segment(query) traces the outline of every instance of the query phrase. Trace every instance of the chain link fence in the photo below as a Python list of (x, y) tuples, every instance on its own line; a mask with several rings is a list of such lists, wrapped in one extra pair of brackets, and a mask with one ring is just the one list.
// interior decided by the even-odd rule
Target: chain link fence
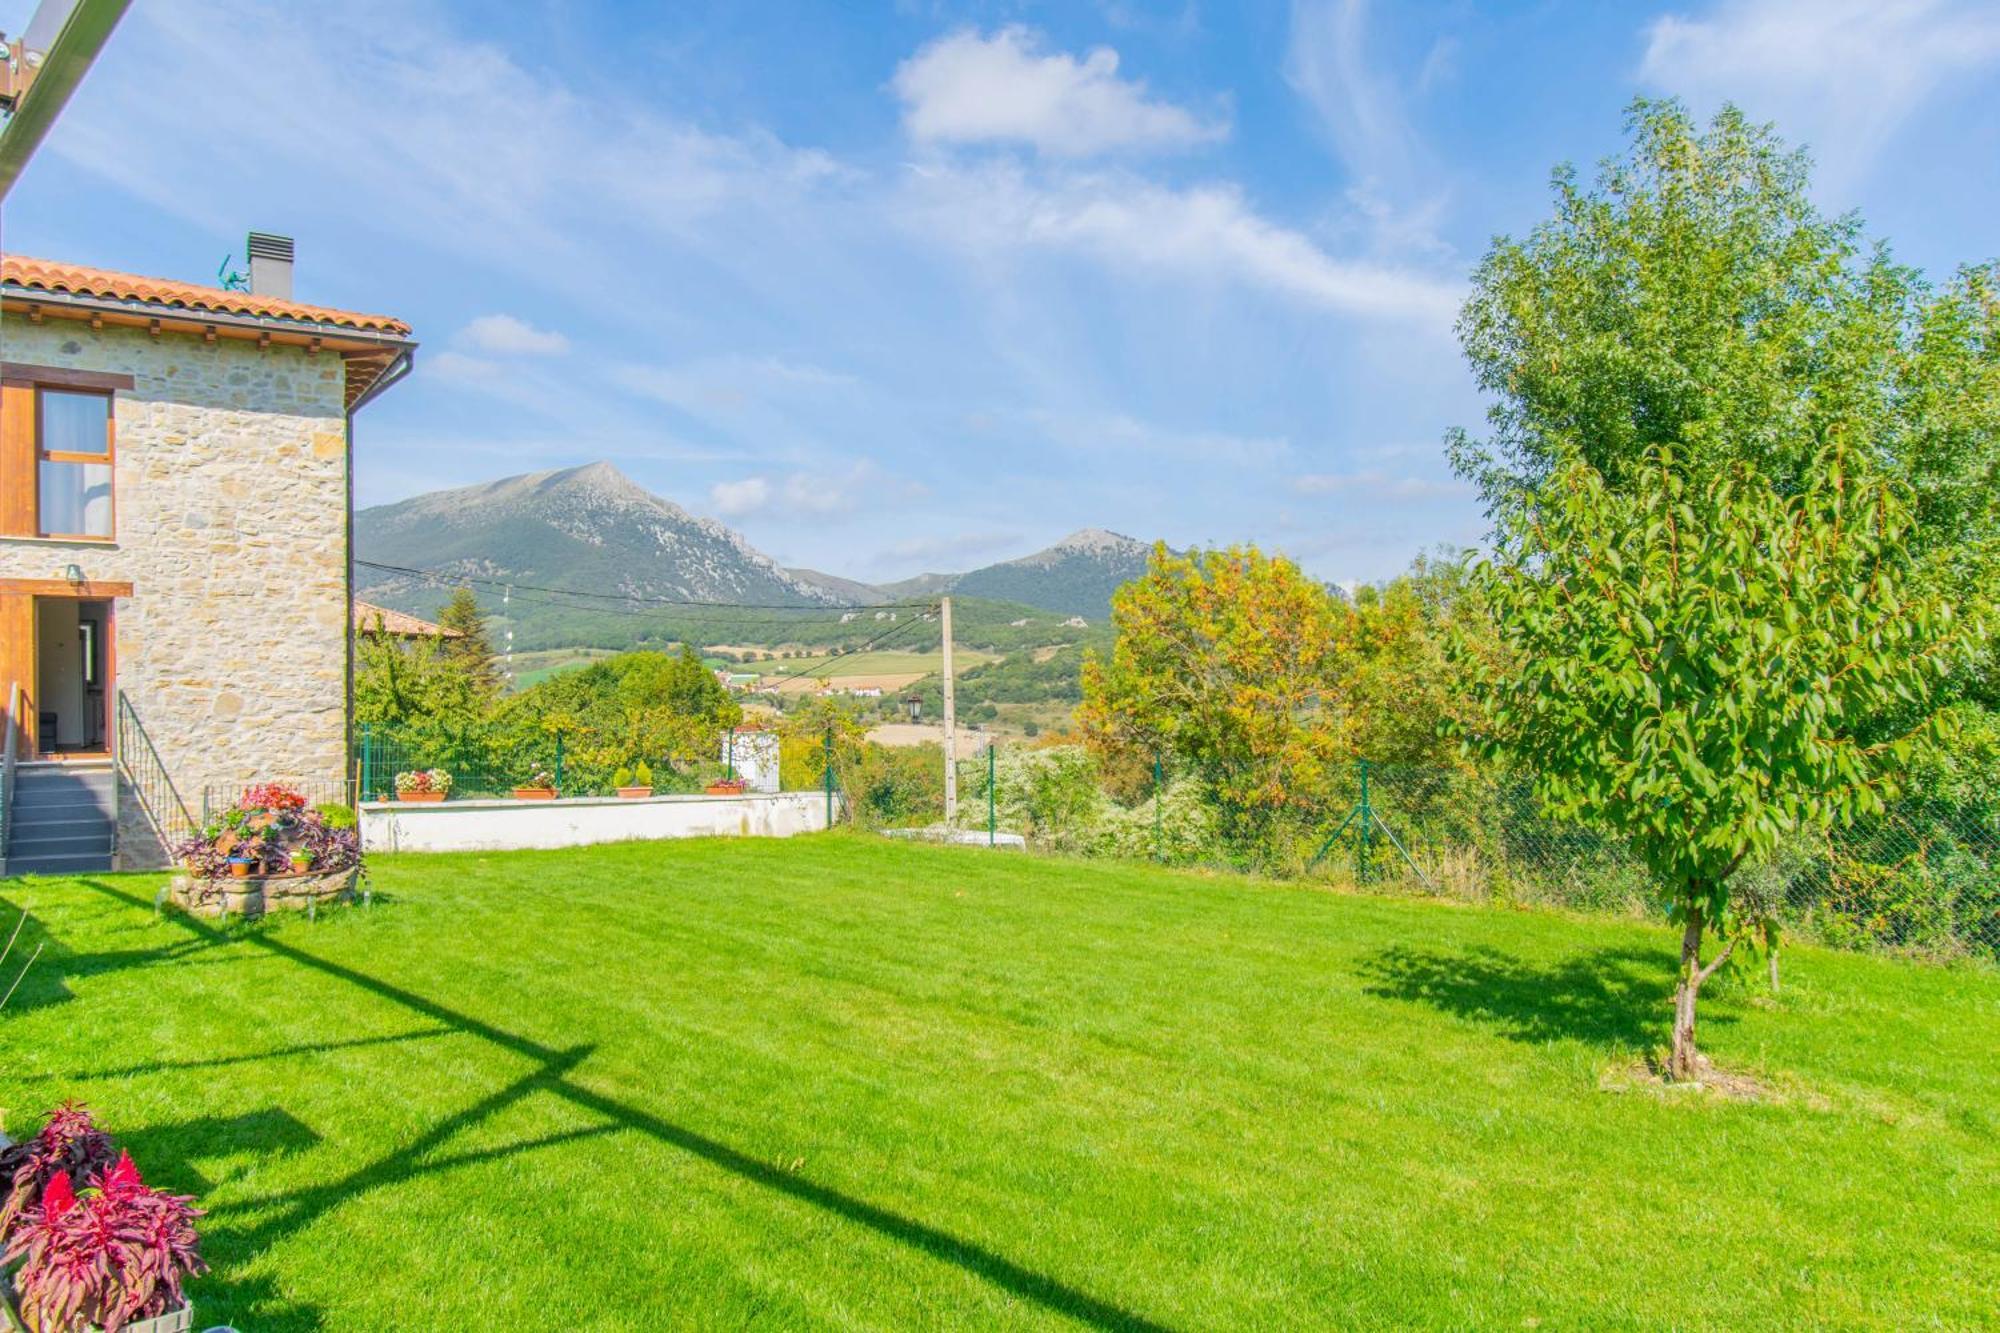
[[(1330, 774), (1312, 793), (1257, 807), (1236, 806), (1214, 795), (1220, 784), (1160, 759), (1121, 792), (1088, 752), (1073, 747), (1003, 751), (993, 779), (1000, 827), (1027, 835), (1033, 847), (1066, 853), (1149, 858), (1163, 863), (1322, 879), (1453, 897), (1635, 914), (1658, 910), (1652, 876), (1619, 839), (1544, 813), (1529, 780), (1450, 769), (1360, 764)], [(1741, 868), (1732, 884), (1736, 895), (1801, 934), (1838, 946), (2000, 960), (2000, 797), (1983, 803), (1951, 802), (1916, 793), (1898, 802), (1883, 815), (1826, 833), (1796, 835), (1762, 863)], [(960, 788), (985, 815), (986, 763), (961, 768)]]

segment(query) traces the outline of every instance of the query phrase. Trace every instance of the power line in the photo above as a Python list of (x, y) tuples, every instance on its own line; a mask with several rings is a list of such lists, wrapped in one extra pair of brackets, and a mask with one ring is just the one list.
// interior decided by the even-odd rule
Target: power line
[[(640, 607), (608, 605), (588, 605), (522, 593), (515, 584), (512, 596), (515, 601), (585, 614), (639, 617), (666, 628), (707, 626), (730, 630), (782, 629), (796, 631), (819, 629), (838, 629), (845, 619), (868, 609), (879, 612), (881, 608), (831, 607), (798, 609), (817, 611), (824, 620), (817, 622), (809, 618), (746, 618), (734, 615), (706, 616), (682, 612), (670, 606), (651, 609)], [(928, 608), (914, 603), (907, 608), (920, 614)], [(714, 604), (688, 604), (699, 606)]]

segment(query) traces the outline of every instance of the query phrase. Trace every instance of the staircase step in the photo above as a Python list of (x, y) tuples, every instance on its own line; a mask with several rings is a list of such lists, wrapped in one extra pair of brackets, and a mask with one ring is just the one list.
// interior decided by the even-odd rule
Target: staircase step
[(107, 853), (50, 856), (7, 856), (6, 871), (9, 876), (28, 874), (69, 875), (111, 870), (111, 856)]
[(24, 830), (16, 830), (9, 836), (8, 859), (49, 856), (88, 855), (108, 855), (112, 849), (111, 830), (107, 827), (92, 833), (64, 836), (50, 836)]

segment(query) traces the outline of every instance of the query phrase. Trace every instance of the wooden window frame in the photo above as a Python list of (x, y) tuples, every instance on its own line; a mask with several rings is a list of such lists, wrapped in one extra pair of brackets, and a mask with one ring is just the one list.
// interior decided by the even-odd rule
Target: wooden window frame
[[(0, 538), (40, 539), (109, 545), (116, 543), (117, 513), (115, 406), (117, 393), (132, 391), (135, 381), (132, 375), (0, 361)], [(45, 389), (102, 394), (112, 401), (107, 417), (106, 453), (102, 456), (55, 455), (55, 461), (95, 463), (113, 468), (111, 535), (44, 534), (40, 517), (40, 472), (42, 460), (41, 392)]]
[[(115, 394), (111, 388), (43, 381), (34, 384), (35, 473), (33, 477), (36, 536), (45, 539), (78, 542), (115, 543), (117, 533), (116, 441)], [(109, 531), (104, 534), (52, 532), (46, 529), (41, 515), (40, 480), (43, 464), (54, 462), (106, 467), (110, 474)], [(43, 408), (46, 394), (51, 391), (72, 396), (101, 398), (105, 404), (105, 452), (99, 455), (70, 451), (51, 450), (45, 447)]]

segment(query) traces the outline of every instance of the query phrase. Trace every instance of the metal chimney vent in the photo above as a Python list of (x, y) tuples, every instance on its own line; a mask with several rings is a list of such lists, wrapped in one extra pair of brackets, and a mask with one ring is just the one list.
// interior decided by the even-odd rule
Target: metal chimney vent
[(253, 294), (288, 300), (293, 296), (294, 239), (287, 236), (250, 232), (246, 243), (250, 272), (250, 289)]

